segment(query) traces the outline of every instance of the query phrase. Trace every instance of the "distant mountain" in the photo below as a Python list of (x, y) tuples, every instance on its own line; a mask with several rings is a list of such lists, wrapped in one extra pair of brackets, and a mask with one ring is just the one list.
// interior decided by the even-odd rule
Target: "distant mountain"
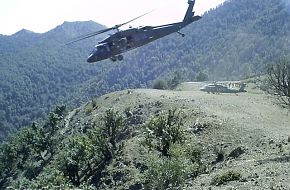
[(39, 34), (24, 30), (10, 36), (0, 36), (0, 68), (1, 72), (0, 79), (0, 136), (4, 137), (10, 132), (24, 126), (29, 125), (35, 120), (41, 118), (57, 104), (64, 103), (70, 105), (76, 105), (91, 98), (112, 91), (130, 88), (149, 87), (156, 78), (167, 78), (176, 71), (180, 72), (185, 80), (194, 80), (199, 71), (207, 74), (211, 80), (228, 79), (238, 79), (264, 72), (265, 65), (281, 57), (287, 57), (290, 53), (290, 17), (283, 0), (229, 0), (219, 7), (206, 13), (201, 20), (185, 28), (181, 31), (187, 35), (183, 38), (176, 33), (138, 49), (124, 54), (124, 61), (115, 63), (108, 61), (99, 62), (93, 65), (86, 63), (86, 58), (93, 47), (105, 35), (79, 42), (70, 46), (63, 45), (77, 36), (104, 28), (105, 27), (92, 21), (82, 22), (66, 22), (45, 34)]
[(78, 88), (77, 86), (97, 75), (100, 71), (98, 66), (85, 64), (86, 56), (91, 50), (94, 44), (94, 39), (80, 43), (74, 46), (65, 46), (64, 43), (80, 34), (98, 30), (105, 27), (91, 21), (85, 22), (65, 23), (46, 33), (42, 34), (37, 34), (26, 30), (22, 30), (10, 36), (0, 36), (0, 68), (1, 72), (0, 79), (0, 127), (1, 131), (0, 136), (6, 136), (6, 132), (31, 124), (32, 121), (40, 118), (46, 114), (56, 104), (69, 101), (70, 97)]
[(36, 35), (38, 34), (31, 31), (24, 29), (21, 30), (12, 35), (14, 38), (24, 38), (30, 35)]

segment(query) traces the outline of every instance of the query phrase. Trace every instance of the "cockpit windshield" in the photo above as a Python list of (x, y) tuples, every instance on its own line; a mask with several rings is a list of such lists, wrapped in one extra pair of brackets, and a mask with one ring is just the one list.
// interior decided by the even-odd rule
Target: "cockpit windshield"
[(98, 49), (94, 48), (91, 53), (91, 54), (95, 54), (97, 50)]
[(98, 44), (97, 49), (99, 52), (103, 52), (107, 51), (107, 48), (105, 44), (103, 45), (99, 45)]

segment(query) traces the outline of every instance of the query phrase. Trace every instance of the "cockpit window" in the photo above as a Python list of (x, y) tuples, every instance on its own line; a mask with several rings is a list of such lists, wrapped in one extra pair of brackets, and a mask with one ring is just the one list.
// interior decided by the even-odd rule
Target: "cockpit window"
[(107, 49), (106, 45), (99, 45), (98, 47), (97, 45), (97, 49), (99, 52), (103, 52), (107, 51)]
[(141, 28), (143, 31), (147, 31), (153, 28), (149, 26), (145, 26)]
[(97, 52), (96, 48), (94, 48), (91, 53), (91, 54), (95, 54), (96, 50)]

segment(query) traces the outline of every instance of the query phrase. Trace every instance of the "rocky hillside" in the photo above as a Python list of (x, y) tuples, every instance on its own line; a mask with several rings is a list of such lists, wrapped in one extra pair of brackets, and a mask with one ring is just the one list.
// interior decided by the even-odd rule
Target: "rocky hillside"
[(290, 171), (289, 142), (290, 129), (288, 112), (277, 106), (273, 98), (265, 94), (257, 88), (256, 84), (250, 83), (247, 88), (248, 92), (236, 94), (208, 94), (198, 90), (202, 83), (184, 83), (174, 91), (166, 91), (145, 89), (127, 90), (104, 95), (70, 111), (66, 111), (65, 107), (58, 107), (48, 118), (44, 124), (34, 124), (30, 129), (25, 129), (18, 135), (1, 145), (0, 164), (1, 178), (0, 183), (1, 189), (10, 186), (16, 188), (71, 188), (75, 187), (83, 189), (167, 189), (246, 189), (288, 189), (290, 185), (289, 175)]

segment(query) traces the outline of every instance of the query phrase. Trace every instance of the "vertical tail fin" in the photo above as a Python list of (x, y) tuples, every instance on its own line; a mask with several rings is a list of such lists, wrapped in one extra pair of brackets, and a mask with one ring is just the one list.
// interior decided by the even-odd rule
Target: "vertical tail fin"
[(188, 0), (188, 4), (189, 4), (186, 14), (183, 20), (184, 21), (186, 21), (191, 20), (191, 19), (194, 15), (193, 8), (195, 4), (195, 0)]
[(244, 84), (243, 82), (240, 87), (239, 92), (246, 92), (245, 88), (246, 86), (245, 82)]

